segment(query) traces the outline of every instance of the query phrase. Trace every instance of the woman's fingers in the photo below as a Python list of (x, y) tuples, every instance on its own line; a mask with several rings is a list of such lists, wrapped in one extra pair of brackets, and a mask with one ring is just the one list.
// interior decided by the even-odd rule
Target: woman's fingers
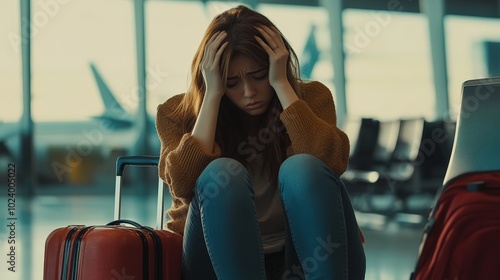
[(221, 46), (221, 43), (227, 35), (227, 33), (223, 31), (219, 31), (215, 33), (214, 33), (207, 43), (205, 47), (205, 51), (203, 59), (209, 63), (213, 62), (217, 53)]
[(224, 50), (228, 43), (227, 41), (223, 43), (217, 51), (217, 54), (216, 52), (214, 59), (215, 57), (215, 61), (214, 62), (218, 65), (220, 61), (220, 58)]
[[(261, 34), (265, 40), (265, 44), (270, 48), (270, 50), (274, 51), (279, 48), (284, 48), (285, 46), (280, 34), (279, 33), (275, 28), (271, 29), (270, 27), (266, 26), (258, 26), (260, 27), (256, 27), (256, 28)], [(259, 45), (260, 43), (262, 47), (263, 40), (260, 40)]]
[(278, 30), (267, 26), (259, 26), (255, 28), (262, 34), (262, 38), (258, 36), (255, 36), (255, 39), (259, 44), (265, 51), (269, 56), (269, 81), (271, 85), (278, 85), (287, 79), (286, 69), (289, 52)]
[(270, 48), (267, 43), (263, 41), (260, 37), (256, 36), (254, 36), (254, 37), (259, 44), (267, 53), (272, 52), (271, 46)]
[(220, 97), (223, 93), (223, 87), (221, 79), (220, 70), (219, 64), (221, 56), (228, 43), (227, 42), (223, 42), (227, 35), (227, 32), (221, 31), (213, 34), (211, 38), (207, 42), (201, 63), (201, 68), (202, 74), (204, 78), (206, 89), (206, 94), (210, 95), (214, 94)]

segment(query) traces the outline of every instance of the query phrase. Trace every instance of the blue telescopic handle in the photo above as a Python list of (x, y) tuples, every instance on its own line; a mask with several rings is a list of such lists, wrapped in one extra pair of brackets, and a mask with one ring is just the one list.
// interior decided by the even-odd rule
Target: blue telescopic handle
[(159, 158), (159, 156), (123, 156), (117, 158), (116, 167), (116, 176), (122, 176), (125, 166), (129, 165), (140, 166), (158, 166)]

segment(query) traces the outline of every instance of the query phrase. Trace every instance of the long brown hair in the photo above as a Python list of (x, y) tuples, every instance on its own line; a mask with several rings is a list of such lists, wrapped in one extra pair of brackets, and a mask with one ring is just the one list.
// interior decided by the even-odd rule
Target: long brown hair
[[(205, 92), (205, 85), (200, 66), (206, 44), (213, 34), (219, 31), (224, 31), (228, 34), (225, 39), (228, 43), (221, 57), (220, 65), (222, 80), (224, 84), (227, 79), (229, 63), (235, 55), (240, 54), (248, 57), (264, 68), (269, 68), (269, 56), (256, 40), (254, 35), (264, 39), (255, 27), (262, 25), (270, 27), (276, 27), (267, 17), (245, 6), (241, 5), (230, 9), (214, 17), (207, 29), (199, 47), (194, 56), (191, 67), (191, 81), (190, 86), (177, 110), (182, 117), (184, 130), (191, 131), (198, 115)], [(267, 110), (263, 116), (258, 134), (250, 137), (260, 137), (265, 134), (265, 141), (257, 147), (256, 152), (263, 153), (265, 162), (269, 164), (271, 177), (276, 180), (279, 167), (286, 156), (286, 149), (290, 143), (283, 125), (279, 119), (279, 115), (282, 111), (281, 105), (275, 94)], [(222, 150), (222, 155), (236, 159), (248, 166), (255, 156), (246, 154), (243, 145), (248, 141), (249, 133), (240, 129), (245, 126), (238, 117), (238, 110), (225, 95), (221, 101), (216, 132), (216, 142)], [(289, 52), (289, 57), (287, 63), (287, 77), (292, 87), (301, 99), (301, 94), (299, 86), (300, 80), (299, 64), (297, 56), (284, 36), (280, 33)]]

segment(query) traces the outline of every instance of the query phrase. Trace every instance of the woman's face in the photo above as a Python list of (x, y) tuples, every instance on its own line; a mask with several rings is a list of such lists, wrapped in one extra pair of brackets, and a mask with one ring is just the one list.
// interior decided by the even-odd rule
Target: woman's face
[(272, 99), (274, 92), (269, 82), (268, 75), (268, 68), (259, 66), (255, 61), (244, 55), (237, 55), (232, 58), (228, 68), (228, 76), (225, 88), (225, 93), (232, 103), (240, 109), (250, 115), (256, 116), (264, 113), (268, 107)]

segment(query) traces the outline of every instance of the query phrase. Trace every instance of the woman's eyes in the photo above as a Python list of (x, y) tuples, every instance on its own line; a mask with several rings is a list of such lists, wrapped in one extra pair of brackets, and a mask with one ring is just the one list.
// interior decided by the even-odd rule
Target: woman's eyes
[[(251, 77), (256, 80), (263, 80), (267, 78), (268, 74), (267, 70), (266, 72), (253, 75)], [(234, 79), (236, 80), (226, 83), (226, 88), (232, 88), (236, 86), (239, 82), (239, 80), (238, 79)]]
[(226, 88), (231, 88), (236, 86), (238, 82), (236, 79), (232, 79), (232, 80), (227, 82), (226, 84)]
[(267, 72), (265, 72), (265, 73), (257, 75), (254, 76), (255, 79), (259, 80), (267, 78)]

